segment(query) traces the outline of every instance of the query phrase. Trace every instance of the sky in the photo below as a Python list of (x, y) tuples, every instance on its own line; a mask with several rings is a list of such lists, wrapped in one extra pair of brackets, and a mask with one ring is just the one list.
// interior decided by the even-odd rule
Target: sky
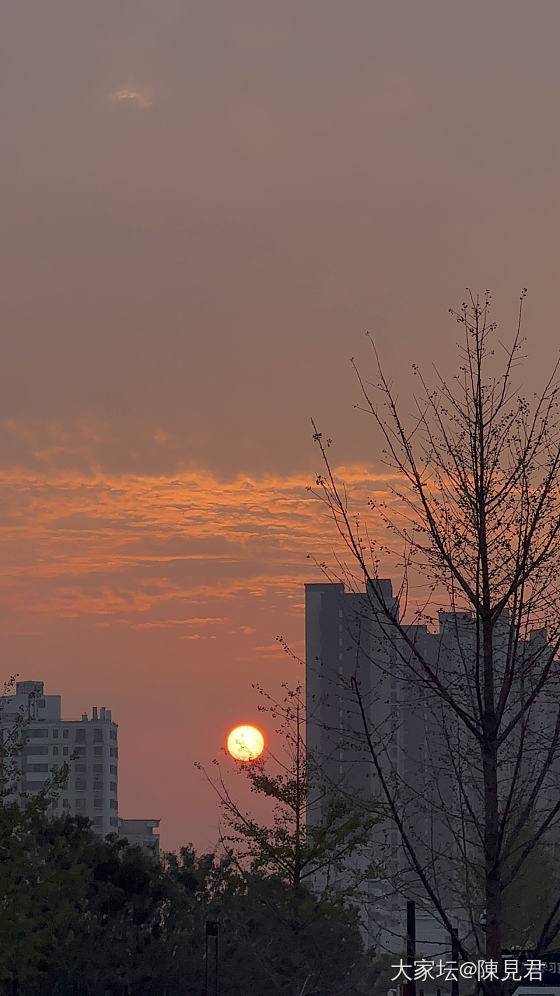
[(525, 322), (528, 358), (519, 382), (529, 393), (545, 376), (558, 349), (557, 301), (560, 135), (557, 125), (559, 6), (556, 0), (451, 3), (447, 0), (199, 0), (4, 0), (1, 74), (2, 174), (0, 429), (0, 639), (4, 676), (44, 680), (47, 693), (62, 694), (65, 718), (77, 718), (94, 704), (111, 708), (120, 728), (120, 816), (160, 818), (162, 846), (211, 848), (219, 835), (217, 800), (194, 763), (232, 765), (222, 753), (227, 731), (238, 722), (262, 721), (255, 682), (274, 693), (302, 679), (302, 669), (275, 639), (280, 633), (298, 657), (303, 655), (303, 583), (323, 579), (316, 562), (331, 556), (336, 537), (327, 513), (308, 490), (321, 466), (309, 418), (334, 440), (331, 456), (358, 504), (387, 485), (378, 440), (355, 405), (360, 397), (348, 358), (355, 356), (366, 375), (372, 364), (365, 332), (371, 332), (404, 407), (411, 399), (410, 363), (437, 364), (445, 375), (456, 368), (456, 327), (447, 309), (461, 305), (466, 288), (491, 289), (504, 340), (510, 335), (522, 286), (528, 288)]

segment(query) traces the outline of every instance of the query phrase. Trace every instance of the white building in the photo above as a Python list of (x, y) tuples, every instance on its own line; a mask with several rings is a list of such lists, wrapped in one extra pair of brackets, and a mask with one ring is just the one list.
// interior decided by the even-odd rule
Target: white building
[(49, 809), (53, 816), (65, 813), (87, 817), (91, 822), (96, 833), (102, 836), (119, 832), (118, 803), (118, 729), (109, 709), (93, 707), (91, 717), (84, 712), (79, 720), (61, 719), (61, 697), (57, 695), (45, 695), (43, 681), (21, 681), (16, 683), (15, 695), (0, 696), (0, 726), (5, 740), (16, 727), (21, 748), (16, 759), (15, 800), (19, 801), (40, 791), (51, 774), (66, 762), (70, 768), (66, 785), (58, 791)]

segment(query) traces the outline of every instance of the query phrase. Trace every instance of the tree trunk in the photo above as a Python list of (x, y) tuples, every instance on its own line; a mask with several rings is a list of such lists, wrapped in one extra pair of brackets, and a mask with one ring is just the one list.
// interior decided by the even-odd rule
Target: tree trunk
[(497, 750), (495, 741), (483, 749), (483, 765), (485, 824), (484, 836), (485, 848), (485, 889), (486, 911), (486, 958), (499, 961), (502, 947), (501, 926), (502, 921), (501, 882), (500, 864), (498, 850), (498, 792), (497, 769)]

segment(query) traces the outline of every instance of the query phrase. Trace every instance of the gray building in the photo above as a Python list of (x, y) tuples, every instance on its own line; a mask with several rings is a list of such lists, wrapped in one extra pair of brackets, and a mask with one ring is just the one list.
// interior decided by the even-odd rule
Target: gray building
[(0, 726), (4, 740), (16, 738), (19, 745), (14, 758), (14, 799), (19, 802), (40, 792), (49, 777), (64, 764), (68, 763), (69, 775), (65, 786), (56, 792), (48, 811), (53, 815), (70, 814), (88, 817), (95, 831), (102, 836), (119, 831), (118, 805), (118, 726), (112, 719), (111, 709), (93, 707), (91, 714), (83, 713), (79, 720), (61, 719), (61, 696), (45, 694), (43, 681), (21, 681), (16, 683), (15, 694), (0, 696)]
[[(479, 638), (473, 613), (440, 611), (433, 629), (424, 625), (396, 626), (382, 613), (374, 610), (381, 597), (395, 620), (400, 614), (389, 579), (379, 579), (375, 592), (347, 592), (342, 583), (306, 584), (306, 726), (310, 766), (327, 784), (385, 805), (382, 781), (390, 787), (420, 866), (465, 939), (472, 929), (465, 907), (465, 868), (480, 861), (480, 823), (482, 818), (481, 773), (479, 746), (450, 708), (422, 680), (421, 668), (413, 675), (415, 648), (464, 710), (476, 715), (475, 686), (472, 676)], [(435, 920), (426, 893), (405, 855), (399, 830), (385, 807), (385, 816), (373, 830), (370, 853), (386, 873), (363, 888), (362, 917), (368, 940), (382, 950), (401, 951), (405, 935), (406, 899), (416, 899), (418, 951), (429, 958), (446, 949), (447, 937)], [(554, 687), (536, 699), (520, 729), (514, 729), (500, 756), (499, 792), (512, 811), (521, 810), (532, 797), (533, 785), (539, 783), (539, 796), (531, 802), (532, 817), (541, 820), (551, 811), (560, 791), (560, 745), (555, 729), (559, 695)], [(506, 719), (517, 712), (520, 702), (527, 698), (532, 664), (553, 654), (541, 629), (516, 638), (516, 668)], [(506, 675), (514, 630), (505, 611), (493, 628), (496, 675), (500, 681)], [(544, 844), (558, 850), (558, 823), (550, 825)], [(311, 825), (321, 825), (322, 815), (320, 801), (308, 811)], [(539, 771), (547, 757), (553, 760), (545, 777), (539, 782)], [(525, 738), (518, 756), (520, 734)], [(371, 733), (369, 746), (364, 727)]]
[(161, 820), (137, 819), (123, 819), (119, 818), (119, 836), (126, 839), (130, 845), (138, 846), (155, 857), (159, 857), (159, 836), (157, 832)]
[[(432, 728), (430, 712), (418, 689), (403, 679), (398, 657), (407, 652), (395, 629), (391, 629), (382, 617), (373, 615), (368, 592), (347, 592), (342, 583), (306, 584), (306, 732), (310, 771), (317, 770), (327, 786), (385, 805), (380, 778), (394, 784), (398, 778), (402, 809), (415, 816), (409, 825), (417, 846), (444, 830), (436, 823), (430, 803), (435, 792), (427, 759), (433, 755), (438, 735)], [(372, 835), (370, 859), (383, 865), (387, 875), (364, 884), (360, 904), (365, 936), (378, 950), (401, 951), (406, 931), (406, 898), (418, 897), (417, 930), (419, 947), (432, 952), (446, 949), (445, 935), (422, 902), (421, 892), (411, 878), (396, 826), (388, 819), (382, 819)], [(435, 638), (424, 626), (408, 627), (409, 636), (428, 655), (433, 655)], [(390, 579), (379, 579), (376, 587), (392, 612), (398, 617), (398, 601), (394, 598)], [(379, 771), (374, 764), (364, 732), (364, 718), (375, 742)], [(309, 821), (319, 826), (322, 819), (321, 804), (310, 806)], [(360, 868), (349, 865), (348, 875), (359, 876)], [(358, 688), (364, 715), (357, 701)]]

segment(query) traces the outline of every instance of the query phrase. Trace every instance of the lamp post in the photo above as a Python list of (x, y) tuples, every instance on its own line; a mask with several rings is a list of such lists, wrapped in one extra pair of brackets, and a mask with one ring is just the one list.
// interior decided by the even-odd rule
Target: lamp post
[[(451, 950), (452, 962), (458, 965), (459, 955), (459, 948), (457, 932), (455, 927), (452, 932), (451, 937)], [(459, 986), (458, 975), (457, 973), (451, 982), (451, 996), (459, 996)]]
[[(416, 910), (414, 901), (407, 901), (407, 959), (414, 965), (416, 954)], [(416, 996), (416, 984), (413, 970), (413, 975), (412, 980), (409, 985), (409, 992), (410, 996)]]
[[(210, 961), (209, 956), (209, 950), (212, 946), (214, 950), (214, 956), (213, 960), (214, 968), (214, 984), (212, 992), (212, 996), (219, 996), (218, 982), (219, 974), (218, 970), (219, 960), (219, 951), (218, 947), (219, 933), (219, 929), (218, 922), (214, 920), (207, 920), (205, 931), (205, 996), (211, 996), (211, 992), (209, 988), (209, 965)], [(212, 945), (209, 938), (213, 938), (213, 943)]]

